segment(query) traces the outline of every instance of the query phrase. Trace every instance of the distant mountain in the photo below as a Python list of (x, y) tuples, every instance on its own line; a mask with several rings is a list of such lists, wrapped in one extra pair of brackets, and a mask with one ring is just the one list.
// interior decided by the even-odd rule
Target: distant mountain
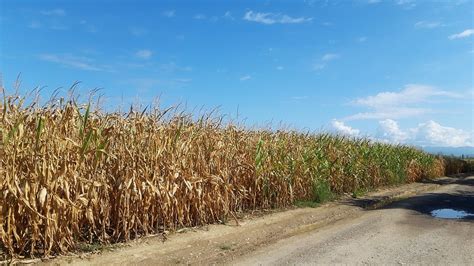
[(427, 152), (435, 154), (452, 155), (457, 156), (466, 155), (470, 157), (474, 157), (474, 147), (467, 147), (469, 146), (463, 147), (438, 147), (432, 146), (430, 147), (419, 147), (422, 149)]

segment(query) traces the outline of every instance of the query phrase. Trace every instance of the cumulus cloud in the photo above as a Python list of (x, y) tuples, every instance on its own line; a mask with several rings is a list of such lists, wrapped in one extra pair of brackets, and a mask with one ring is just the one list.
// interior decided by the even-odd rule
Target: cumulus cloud
[(414, 139), (415, 143), (422, 145), (444, 146), (449, 147), (474, 146), (473, 138), (472, 133), (467, 132), (463, 130), (450, 127), (443, 126), (438, 123), (431, 120), (424, 123), (419, 124), (417, 128), (413, 129)]
[(339, 133), (350, 136), (358, 136), (360, 133), (361, 132), (357, 129), (355, 129), (345, 124), (344, 122), (334, 119), (331, 123), (332, 127)]
[(385, 120), (379, 121), (380, 130), (379, 131), (379, 136), (380, 138), (389, 140), (392, 142), (397, 143), (401, 143), (407, 140), (409, 137), (407, 133), (402, 131), (399, 127), (398, 123), (395, 121), (391, 119), (387, 119)]
[(379, 121), (379, 128), (377, 136), (377, 139), (393, 143), (408, 143), (416, 145), (425, 146), (461, 147), (466, 146), (474, 146), (473, 138), (473, 134), (460, 129), (440, 125), (440, 124), (432, 120), (423, 123), (419, 123), (416, 127), (405, 130), (401, 130), (397, 122), (390, 119)]
[(312, 18), (300, 17), (291, 17), (287, 15), (278, 13), (267, 13), (255, 12), (251, 10), (246, 12), (243, 18), (245, 20), (269, 25), (276, 24), (295, 24), (309, 22), (313, 19)]
[(460, 98), (461, 95), (452, 92), (440, 90), (428, 85), (414, 84), (407, 84), (401, 91), (395, 92), (382, 92), (375, 95), (369, 96), (351, 101), (354, 105), (367, 108), (371, 111), (358, 113), (347, 118), (350, 119), (395, 119), (418, 116), (432, 112), (432, 109), (420, 107), (421, 104), (426, 103), (433, 99), (440, 98)]
[(466, 38), (472, 35), (474, 35), (474, 29), (467, 29), (462, 32), (457, 34), (454, 34), (450, 36), (449, 37), (450, 40), (458, 39), (462, 38)]
[(140, 50), (135, 53), (135, 54), (138, 58), (145, 59), (150, 59), (153, 54), (153, 52), (149, 50), (145, 49), (141, 50)]
[(375, 95), (357, 99), (355, 102), (356, 104), (370, 107), (379, 108), (386, 106), (396, 106), (406, 104), (417, 103), (425, 101), (431, 97), (438, 96), (457, 97), (461, 96), (451, 92), (439, 90), (429, 85), (413, 84), (404, 85), (404, 89), (398, 92), (382, 92)]

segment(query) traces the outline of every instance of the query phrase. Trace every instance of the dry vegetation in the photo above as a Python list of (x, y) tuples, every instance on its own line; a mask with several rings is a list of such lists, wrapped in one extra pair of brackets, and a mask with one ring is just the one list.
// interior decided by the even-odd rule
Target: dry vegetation
[[(0, 247), (7, 255), (46, 256), (74, 250), (79, 243), (108, 243), (128, 240), (143, 235), (184, 227), (224, 221), (234, 213), (248, 210), (288, 206), (298, 201), (324, 201), (334, 195), (372, 189), (384, 185), (411, 182), (424, 178), (444, 175), (446, 167), (443, 159), (429, 155), (411, 147), (375, 143), (365, 139), (354, 139), (326, 134), (308, 134), (292, 131), (249, 130), (229, 123), (224, 125), (219, 117), (205, 116), (193, 120), (191, 115), (173, 110), (150, 109), (138, 112), (117, 113), (104, 113), (93, 109), (90, 104), (81, 105), (75, 99), (54, 99), (41, 107), (34, 98), (3, 93), (0, 109)], [(449, 164), (448, 169), (453, 172), (460, 170)]]

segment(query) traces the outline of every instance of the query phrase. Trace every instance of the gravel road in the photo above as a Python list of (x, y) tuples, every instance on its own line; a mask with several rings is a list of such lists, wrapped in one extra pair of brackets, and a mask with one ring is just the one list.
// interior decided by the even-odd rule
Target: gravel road
[[(284, 239), (237, 259), (232, 263), (241, 265), (324, 264), (385, 264), (474, 265), (474, 177), (470, 176), (462, 179), (448, 180), (437, 190), (422, 194), (399, 201), (377, 210), (369, 210), (363, 215), (355, 219), (344, 220), (304, 235), (299, 235)], [(435, 218), (429, 214), (433, 212), (459, 218), (457, 219)]]
[(159, 237), (146, 237), (123, 244), (107, 246), (97, 252), (63, 256), (49, 260), (37, 261), (41, 264), (52, 265), (177, 265), (228, 265), (232, 264), (249, 265), (308, 264), (439, 264), (443, 265), (464, 264), (474, 265), (474, 216), (467, 216), (462, 219), (445, 219), (435, 218), (430, 215), (431, 211), (442, 210), (440, 214), (445, 214), (447, 209), (457, 209), (462, 214), (474, 213), (474, 177), (446, 177), (430, 181), (385, 188), (369, 193), (363, 197), (355, 199), (348, 196), (315, 208), (299, 208), (267, 212), (240, 217), (238, 226), (233, 220), (225, 224), (186, 229), (169, 234), (166, 241)]

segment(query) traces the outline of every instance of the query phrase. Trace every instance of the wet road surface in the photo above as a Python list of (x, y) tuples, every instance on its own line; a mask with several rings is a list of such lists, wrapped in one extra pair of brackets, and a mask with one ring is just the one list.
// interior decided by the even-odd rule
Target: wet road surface
[(352, 220), (344, 220), (304, 235), (299, 235), (279, 241), (235, 260), (234, 264), (248, 265), (341, 264), (411, 264), (450, 265), (455, 264), (474, 265), (474, 176), (452, 180), (436, 181), (431, 182), (448, 182), (435, 191), (425, 193), (390, 204), (383, 208), (374, 210), (366, 210), (362, 216)]

